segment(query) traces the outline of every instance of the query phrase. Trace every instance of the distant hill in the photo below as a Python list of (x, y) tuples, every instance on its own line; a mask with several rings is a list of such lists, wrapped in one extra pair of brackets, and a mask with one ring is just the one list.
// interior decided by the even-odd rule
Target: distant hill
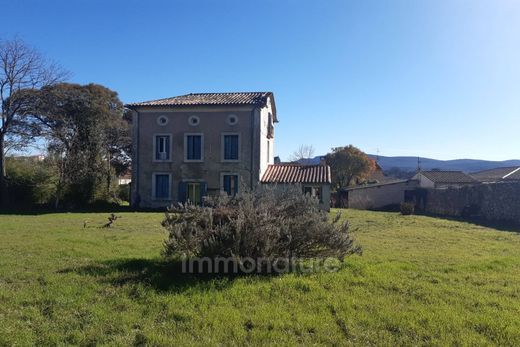
[[(425, 158), (420, 158), (421, 169), (426, 170), (437, 169), (444, 170), (463, 171), (468, 173), (500, 167), (505, 167), (520, 166), (520, 160), (491, 161), (472, 159), (440, 160)], [(416, 171), (418, 163), (418, 157), (402, 156), (393, 157), (370, 155), (369, 156), (374, 159), (378, 158), (379, 165), (386, 171), (396, 168), (403, 171), (407, 171), (411, 172)], [(319, 164), (320, 158), (323, 156), (317, 156), (311, 159), (305, 159), (303, 163), (308, 165), (311, 164)]]
[[(492, 161), (469, 159), (443, 160), (439, 160), (427, 158), (420, 158), (420, 163), (421, 169), (426, 170), (436, 169), (445, 170), (463, 171), (468, 173), (495, 168), (502, 167), (520, 166), (520, 160)], [(393, 168), (398, 168), (404, 171), (416, 171), (418, 164), (418, 157), (393, 157), (379, 156), (378, 161), (379, 165), (385, 170), (389, 170)], [(368, 155), (374, 159), (377, 157), (376, 155)]]

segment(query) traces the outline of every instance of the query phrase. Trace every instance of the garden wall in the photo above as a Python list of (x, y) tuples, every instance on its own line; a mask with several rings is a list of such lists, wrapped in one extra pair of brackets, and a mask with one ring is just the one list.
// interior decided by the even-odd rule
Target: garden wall
[(498, 183), (496, 184), (486, 184), (448, 189), (428, 189), (424, 190), (419, 205), (426, 213), (449, 216), (464, 217), (476, 217), (491, 221), (496, 221), (513, 222), (520, 225), (520, 183)]
[(347, 189), (347, 203), (346, 207), (355, 209), (372, 210), (381, 209), (393, 205), (399, 206), (405, 199), (405, 190), (415, 189), (417, 185), (417, 181), (406, 180), (408, 181), (402, 181), (358, 187)]

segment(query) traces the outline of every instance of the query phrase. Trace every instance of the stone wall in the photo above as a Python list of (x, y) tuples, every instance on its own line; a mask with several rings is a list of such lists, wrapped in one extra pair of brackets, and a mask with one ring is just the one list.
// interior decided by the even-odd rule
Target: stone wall
[(405, 191), (415, 189), (418, 182), (409, 180), (410, 181), (404, 181), (382, 184), (370, 185), (362, 187), (356, 187), (347, 190), (347, 205), (346, 207), (355, 209), (372, 210), (382, 209), (389, 206), (395, 205), (397, 206), (405, 200)]
[(448, 189), (432, 189), (418, 190), (416, 193), (416, 200), (418, 207), (428, 213), (439, 215), (462, 217), (476, 217), (491, 221), (495, 221), (512, 222), (520, 225), (520, 183), (498, 183), (496, 184), (486, 184)]

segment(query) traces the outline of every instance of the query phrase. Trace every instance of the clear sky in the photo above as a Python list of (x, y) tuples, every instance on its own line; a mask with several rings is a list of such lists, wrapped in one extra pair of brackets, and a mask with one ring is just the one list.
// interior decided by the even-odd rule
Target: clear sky
[(72, 72), (71, 81), (79, 83), (96, 82), (117, 91), (124, 103), (198, 92), (247, 91), (274, 91), (277, 104), (279, 122), (276, 133), (276, 153), (284, 159), (301, 144), (313, 144), (317, 154), (325, 154), (331, 147), (352, 144), (369, 153), (379, 150), (381, 155), (413, 155), (440, 159), (473, 158), (499, 160), (520, 158), (520, 0), (445, 0), (369, 1), (325, 0), (307, 1), (277, 0), (255, 1), (238, 0), (132, 1), (87, 0), (48, 1), (0, 0), (0, 37), (8, 38), (17, 35)]

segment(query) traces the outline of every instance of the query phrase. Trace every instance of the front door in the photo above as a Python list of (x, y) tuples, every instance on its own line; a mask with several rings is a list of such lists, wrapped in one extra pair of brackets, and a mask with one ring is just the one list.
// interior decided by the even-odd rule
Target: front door
[(187, 183), (187, 200), (191, 203), (197, 205), (201, 203), (201, 183), (199, 182), (189, 182), (191, 183)]

